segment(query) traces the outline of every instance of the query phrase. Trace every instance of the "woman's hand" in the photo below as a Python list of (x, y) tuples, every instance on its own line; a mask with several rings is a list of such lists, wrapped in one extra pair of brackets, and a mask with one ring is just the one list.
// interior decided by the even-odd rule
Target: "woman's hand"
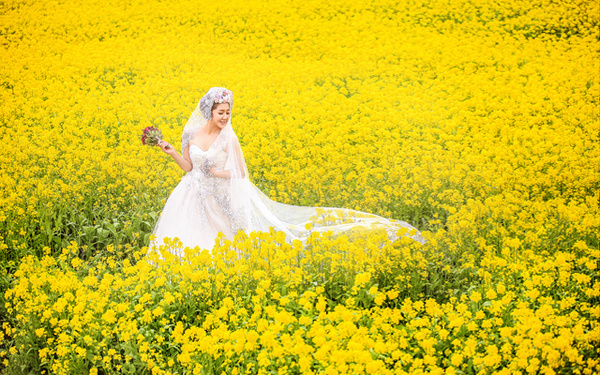
[(161, 140), (158, 142), (158, 146), (162, 149), (161, 150), (167, 154), (172, 156), (175, 152), (176, 153), (178, 152), (167, 142), (163, 140)]
[(217, 170), (216, 168), (212, 167), (208, 171), (211, 176), (224, 179), (227, 179), (231, 178), (231, 172), (228, 170)]

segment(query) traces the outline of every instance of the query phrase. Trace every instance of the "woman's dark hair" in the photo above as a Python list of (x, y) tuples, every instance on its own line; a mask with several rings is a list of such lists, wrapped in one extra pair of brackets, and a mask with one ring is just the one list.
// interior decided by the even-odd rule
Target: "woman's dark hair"
[(215, 102), (216, 103), (213, 103), (211, 110), (212, 113), (212, 110), (216, 109), (216, 107), (220, 104), (229, 104), (229, 105), (231, 109), (231, 104), (227, 102), (223, 103), (219, 103)]

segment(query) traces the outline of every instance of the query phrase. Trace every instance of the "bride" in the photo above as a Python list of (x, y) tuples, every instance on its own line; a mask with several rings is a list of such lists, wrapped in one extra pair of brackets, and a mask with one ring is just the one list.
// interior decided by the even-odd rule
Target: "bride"
[(213, 87), (204, 95), (188, 120), (182, 134), (181, 155), (166, 141), (159, 141), (162, 151), (171, 156), (181, 169), (187, 172), (169, 197), (154, 230), (154, 238), (149, 248), (158, 247), (167, 238), (178, 238), (184, 246), (174, 250), (178, 256), (184, 256), (183, 247), (212, 249), (219, 231), (231, 240), (237, 231), (267, 231), (272, 227), (286, 234), (286, 241), (291, 243), (295, 238), (304, 242), (312, 232), (347, 233), (358, 230), (385, 230), (392, 241), (403, 234), (421, 243), (425, 242), (416, 229), (407, 223), (347, 209), (306, 207), (282, 204), (271, 200), (250, 181), (240, 145), (231, 124), (231, 113), (233, 106), (233, 93), (225, 88)]

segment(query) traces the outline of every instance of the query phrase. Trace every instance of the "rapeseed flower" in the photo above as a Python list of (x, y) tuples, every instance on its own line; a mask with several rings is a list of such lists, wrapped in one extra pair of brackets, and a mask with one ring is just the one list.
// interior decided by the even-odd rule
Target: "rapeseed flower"
[[(57, 2), (8, 2), (2, 17), (0, 83), (1, 142), (14, 146), (0, 158), (0, 251), (7, 270), (3, 301), (7, 319), (2, 325), (3, 365), (9, 370), (68, 374), (84, 369), (92, 373), (374, 373), (557, 372), (565, 367), (581, 373), (599, 372), (598, 245), (598, 118), (598, 14), (593, 2), (551, 1), (498, 3), (493, 1), (429, 2), (366, 1), (292, 2), (233, 1), (217, 5), (186, 1), (127, 3), (110, 0), (68, 4)], [(168, 141), (176, 142), (189, 113), (207, 86), (227, 86), (239, 96), (233, 119), (254, 183), (274, 200), (299, 205), (349, 207), (413, 223), (429, 238), (425, 247), (401, 240), (391, 245), (377, 233), (361, 238), (313, 236), (307, 244), (287, 244), (282, 233), (246, 233), (227, 243), (222, 237), (213, 249), (187, 249), (181, 261), (165, 250), (179, 245), (177, 239), (165, 244), (163, 253), (146, 256), (150, 233), (165, 199), (182, 174), (154, 149), (141, 146), (138, 131), (146, 126), (159, 127)], [(322, 217), (340, 222), (349, 218)]]

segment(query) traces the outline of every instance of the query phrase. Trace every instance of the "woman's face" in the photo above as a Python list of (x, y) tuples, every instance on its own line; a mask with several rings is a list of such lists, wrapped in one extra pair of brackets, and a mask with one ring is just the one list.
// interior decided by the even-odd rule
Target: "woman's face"
[(230, 107), (229, 103), (222, 103), (215, 106), (212, 111), (212, 121), (221, 129), (225, 127), (230, 117)]

